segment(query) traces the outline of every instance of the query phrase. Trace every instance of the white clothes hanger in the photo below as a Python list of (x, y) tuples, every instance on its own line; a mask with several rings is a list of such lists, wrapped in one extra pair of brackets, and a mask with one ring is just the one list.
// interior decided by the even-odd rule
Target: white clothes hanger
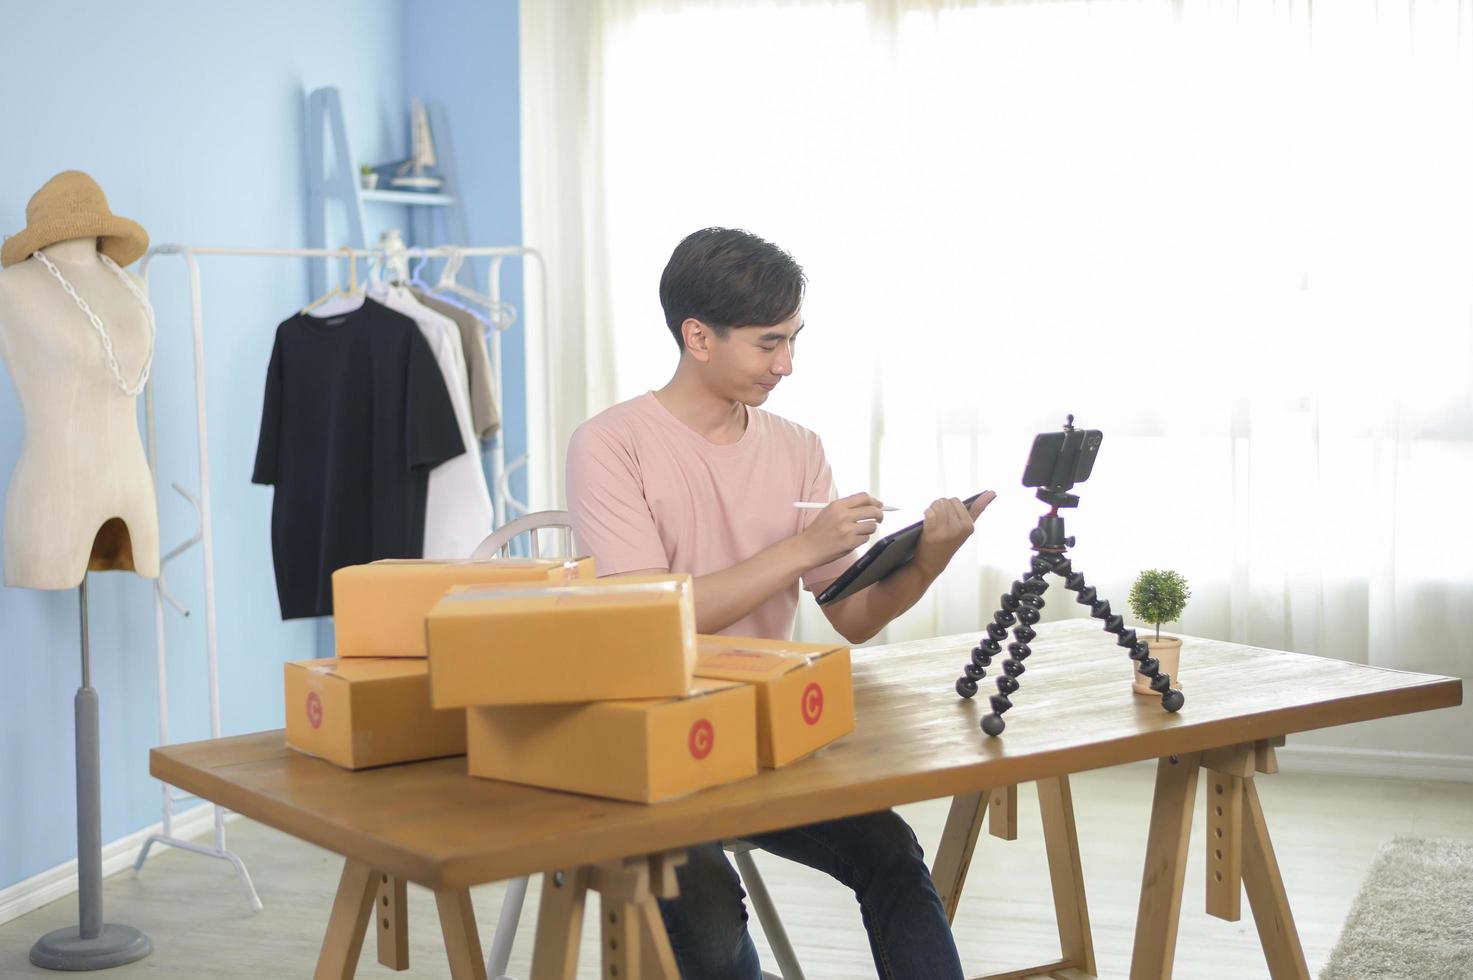
[(301, 309), (301, 313), (307, 313), (338, 297), (348, 300), (355, 299), (364, 294), (359, 288), (357, 280), (356, 258), (351, 248), (345, 246), (341, 249), (348, 264), (349, 274), (349, 285), (347, 289), (343, 288), (341, 281), (328, 293), (312, 301)]
[(464, 258), (460, 250), (452, 250), (443, 267), (439, 280), (431, 290), (436, 293), (447, 293), (483, 308), (488, 312), (491, 323), (498, 331), (503, 331), (515, 323), (517, 314), (515, 308), (509, 304), (477, 292), (459, 283), (457, 277)]

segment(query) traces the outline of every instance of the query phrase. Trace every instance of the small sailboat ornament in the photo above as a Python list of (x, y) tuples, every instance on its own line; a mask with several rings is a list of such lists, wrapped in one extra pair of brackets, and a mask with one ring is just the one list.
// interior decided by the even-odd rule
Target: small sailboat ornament
[(428, 192), (440, 190), (444, 182), (442, 178), (427, 172), (438, 164), (427, 112), (423, 103), (417, 99), (411, 99), (411, 137), (412, 147), (410, 157), (394, 166), (388, 184), (395, 189)]

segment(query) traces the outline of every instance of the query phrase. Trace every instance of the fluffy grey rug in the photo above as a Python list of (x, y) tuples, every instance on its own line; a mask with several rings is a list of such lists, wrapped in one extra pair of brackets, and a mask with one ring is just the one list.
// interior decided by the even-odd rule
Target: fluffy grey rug
[(1320, 980), (1473, 980), (1473, 842), (1396, 838), (1384, 844), (1370, 868)]

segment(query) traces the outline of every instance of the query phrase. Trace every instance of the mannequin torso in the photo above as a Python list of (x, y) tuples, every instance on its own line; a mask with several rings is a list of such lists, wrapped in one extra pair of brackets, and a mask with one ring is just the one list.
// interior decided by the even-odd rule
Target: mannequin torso
[[(87, 570), (130, 569), (149, 579), (158, 575), (158, 520), (154, 486), (137, 427), (136, 399), (120, 390), (107, 363), (102, 341), (84, 313), (40, 261), (33, 258), (0, 270), (0, 359), (4, 359), (24, 412), (25, 437), (6, 497), (4, 524), (4, 581), (7, 586), (47, 589), (76, 588)], [(98, 256), (96, 238), (77, 238), (49, 245), (43, 250), (107, 328), (124, 381), (134, 384), (150, 350), (148, 315), (135, 297)]]

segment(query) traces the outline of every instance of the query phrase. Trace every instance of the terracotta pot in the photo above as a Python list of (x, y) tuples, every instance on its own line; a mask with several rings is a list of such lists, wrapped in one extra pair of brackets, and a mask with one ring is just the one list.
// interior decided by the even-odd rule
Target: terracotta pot
[[(1150, 650), (1150, 656), (1158, 660), (1160, 672), (1170, 675), (1173, 688), (1181, 688), (1179, 673), (1181, 642), (1180, 638), (1165, 636), (1158, 638), (1148, 635), (1145, 639)], [(1148, 679), (1137, 670), (1134, 673), (1133, 691), (1137, 694), (1159, 696), (1156, 692), (1151, 690)], [(1136, 662), (1132, 661), (1133, 669)]]

